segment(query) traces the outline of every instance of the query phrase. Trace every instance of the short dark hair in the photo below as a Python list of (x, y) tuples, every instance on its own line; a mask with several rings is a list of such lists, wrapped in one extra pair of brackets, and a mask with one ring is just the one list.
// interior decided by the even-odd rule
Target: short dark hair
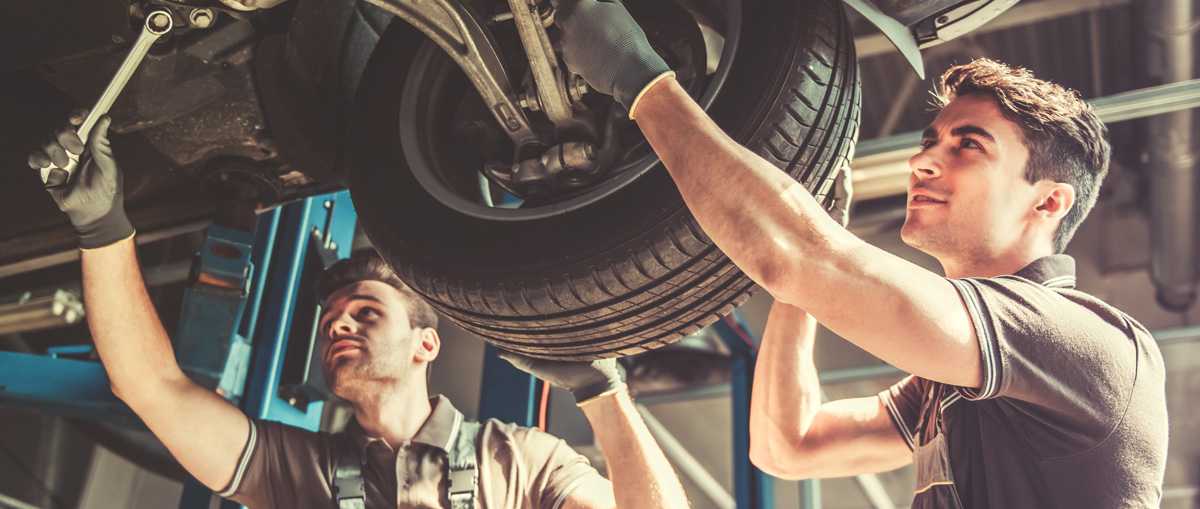
[(382, 282), (395, 288), (404, 298), (410, 323), (415, 328), (436, 328), (438, 320), (436, 312), (428, 302), (400, 279), (388, 263), (373, 250), (369, 249), (356, 250), (349, 258), (338, 261), (326, 269), (320, 276), (317, 283), (317, 293), (319, 301), (323, 303), (332, 293), (348, 285), (369, 280)]
[(1106, 138), (1107, 130), (1090, 105), (1075, 92), (1053, 83), (1035, 78), (1029, 70), (1010, 66), (982, 57), (969, 63), (952, 67), (941, 76), (935, 96), (935, 105), (941, 109), (956, 97), (979, 94), (992, 97), (1005, 116), (1020, 126), (1029, 154), (1024, 177), (1031, 183), (1045, 179), (1072, 185), (1076, 195), (1075, 203), (1062, 220), (1054, 239), (1055, 251), (1062, 252), (1096, 202), (1102, 182), (1109, 168), (1111, 148)]

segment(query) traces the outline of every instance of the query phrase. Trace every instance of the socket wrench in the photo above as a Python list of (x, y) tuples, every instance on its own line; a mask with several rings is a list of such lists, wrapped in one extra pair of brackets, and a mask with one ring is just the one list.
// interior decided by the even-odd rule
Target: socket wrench
[[(107, 113), (141, 63), (151, 47), (158, 39), (169, 32), (174, 26), (173, 18), (168, 11), (159, 9), (147, 14), (142, 31), (113, 77), (76, 132), (80, 139), (86, 144), (90, 133), (99, 119)], [(79, 155), (68, 153), (69, 161), (64, 168), (53, 164), (41, 168), (41, 177), (45, 187), (54, 188), (66, 185), (73, 177), (79, 163)]]

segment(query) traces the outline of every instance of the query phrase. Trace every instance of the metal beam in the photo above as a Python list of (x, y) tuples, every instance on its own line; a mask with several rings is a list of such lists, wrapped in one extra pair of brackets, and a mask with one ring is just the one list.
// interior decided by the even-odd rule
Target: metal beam
[[(1080, 14), (1085, 12), (1129, 4), (1129, 0), (1046, 0), (1038, 2), (1018, 4), (988, 23), (970, 33), (974, 35)], [(860, 59), (885, 54), (890, 54), (896, 51), (893, 45), (883, 34), (875, 33), (869, 35), (857, 37), (855, 41), (857, 55)]]
[[(905, 193), (910, 171), (906, 161), (916, 153), (921, 136), (920, 130), (891, 136), (863, 141), (857, 144), (855, 158), (852, 164), (855, 199), (861, 201), (897, 195)], [(1154, 86), (1111, 95), (1089, 101), (1102, 121), (1108, 124), (1200, 107), (1200, 78), (1170, 84)]]
[[(72, 249), (51, 253), (16, 262), (0, 265), (0, 279), (11, 276), (25, 273), (44, 268), (76, 261), (80, 258), (79, 249)], [(204, 230), (211, 222), (207, 220), (185, 223), (148, 232), (135, 236), (135, 242), (138, 246), (185, 234)]]
[(636, 407), (650, 433), (666, 455), (685, 477), (689, 479), (699, 488), (702, 493), (720, 509), (736, 509), (736, 502), (734, 498), (722, 485), (687, 449), (652, 413), (648, 408), (638, 403)]

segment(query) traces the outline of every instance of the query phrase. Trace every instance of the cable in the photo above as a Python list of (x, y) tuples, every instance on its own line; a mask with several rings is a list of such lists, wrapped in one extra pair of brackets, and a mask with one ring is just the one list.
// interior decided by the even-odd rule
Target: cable
[(0, 444), (0, 451), (26, 475), (32, 480), (36, 481), (36, 485), (48, 496), (52, 503), (51, 507), (68, 507), (58, 497), (55, 492), (22, 461), (5, 444)]
[(544, 432), (548, 432), (548, 428), (549, 424), (548, 419), (548, 410), (550, 398), (550, 384), (543, 380), (539, 382), (542, 384), (539, 402), (539, 408), (537, 422), (537, 427)]

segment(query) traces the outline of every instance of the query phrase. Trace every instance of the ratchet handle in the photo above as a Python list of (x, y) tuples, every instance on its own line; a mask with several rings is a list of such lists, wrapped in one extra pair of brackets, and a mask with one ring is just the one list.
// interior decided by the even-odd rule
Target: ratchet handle
[[(170, 31), (173, 27), (173, 19), (169, 11), (161, 9), (147, 13), (142, 31), (111, 80), (76, 132), (85, 146), (92, 130), (101, 117), (107, 114), (113, 104), (156, 40)], [(40, 169), (43, 184), (49, 190), (67, 185), (72, 179), (79, 164), (80, 155), (68, 153), (69, 161), (63, 168), (52, 163)]]

